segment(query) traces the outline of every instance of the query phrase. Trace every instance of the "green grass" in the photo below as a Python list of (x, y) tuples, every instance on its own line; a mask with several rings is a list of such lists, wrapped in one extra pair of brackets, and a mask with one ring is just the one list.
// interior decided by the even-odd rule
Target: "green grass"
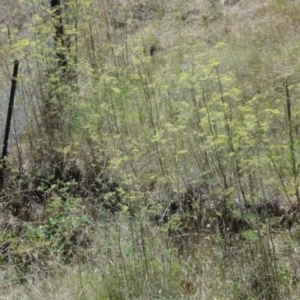
[(236, 240), (234, 244), (225, 246), (221, 238), (216, 235), (207, 234), (201, 234), (184, 248), (183, 252), (178, 253), (170, 238), (166, 237), (159, 228), (155, 228), (150, 224), (125, 217), (121, 217), (118, 221), (100, 226), (94, 231), (94, 242), (90, 249), (94, 254), (84, 263), (79, 263), (71, 267), (53, 263), (53, 276), (43, 277), (39, 272), (26, 274), (24, 285), (14, 287), (12, 281), (7, 280), (4, 285), (3, 296), (15, 299), (145, 299), (262, 299), (297, 299), (299, 292), (297, 281), (299, 269), (298, 264), (299, 255), (296, 250), (298, 225), (291, 234), (281, 233), (269, 235), (262, 232), (260, 237), (254, 232), (247, 234), (244, 241)]

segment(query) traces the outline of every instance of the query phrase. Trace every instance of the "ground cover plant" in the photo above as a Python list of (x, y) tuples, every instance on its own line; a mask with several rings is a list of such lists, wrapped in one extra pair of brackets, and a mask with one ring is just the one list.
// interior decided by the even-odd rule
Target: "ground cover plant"
[(0, 235), (0, 298), (7, 299), (298, 299), (300, 293), (298, 285), (300, 268), (299, 245), (299, 83), (298, 34), (300, 17), (299, 0), (231, 1), (162, 1), (84, 0), (52, 1), (28, 0), (9, 3), (0, 1), (3, 14), (0, 19), (1, 99), (7, 95), (14, 60), (19, 59), (18, 90), (9, 153), (6, 163), (4, 185), (1, 192)]

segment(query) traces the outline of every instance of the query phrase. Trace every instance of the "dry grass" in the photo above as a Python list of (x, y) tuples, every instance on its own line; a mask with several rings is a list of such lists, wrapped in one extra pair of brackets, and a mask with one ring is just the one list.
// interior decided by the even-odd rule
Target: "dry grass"
[[(95, 232), (95, 242), (92, 247), (94, 254), (93, 259), (86, 263), (70, 267), (58, 264), (54, 266), (52, 276), (43, 277), (42, 273), (32, 273), (25, 276), (26, 280), (22, 285), (12, 283), (12, 279), (15, 275), (13, 270), (2, 271), (1, 279), (2, 285), (2, 299), (121, 299), (125, 298), (138, 299), (286, 299), (298, 299), (300, 291), (298, 287), (299, 267), (299, 253), (295, 238), (297, 234), (298, 227), (289, 235), (285, 233), (280, 233), (272, 237), (265, 235), (261, 241), (239, 241), (225, 249), (220, 239), (212, 235), (199, 237), (197, 243), (193, 242), (183, 253), (179, 254), (158, 228), (148, 227), (146, 223), (143, 224), (146, 233), (145, 237), (147, 248), (146, 261), (141, 246), (141, 238), (122, 217), (122, 223), (111, 223), (108, 228), (98, 228)], [(277, 274), (272, 274), (273, 253), (276, 253), (276, 262)], [(271, 256), (267, 259), (264, 255)]]

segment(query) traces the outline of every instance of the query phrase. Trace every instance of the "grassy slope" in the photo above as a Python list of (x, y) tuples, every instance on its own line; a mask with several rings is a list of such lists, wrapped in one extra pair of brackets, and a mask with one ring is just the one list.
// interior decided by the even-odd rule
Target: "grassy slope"
[[(217, 220), (227, 215), (218, 204), (225, 202), (229, 207), (247, 202), (256, 205), (277, 197), (288, 209), (293, 202), (297, 202), (298, 168), (299, 107), (297, 97), (299, 89), (298, 36), (300, 17), (298, 1), (240, 1), (236, 6), (222, 6), (216, 1), (176, 1), (154, 3), (142, 17), (134, 17), (128, 25), (123, 24), (134, 11), (127, 2), (93, 2), (93, 9), (87, 9), (87, 15), (80, 15), (78, 45), (78, 67), (79, 89), (66, 90), (70, 99), (77, 99), (63, 111), (67, 126), (66, 132), (57, 135), (55, 150), (61, 154), (66, 165), (71, 164), (68, 159), (72, 156), (87, 185), (96, 165), (109, 160), (109, 174), (120, 182), (119, 192), (123, 199), (121, 216), (108, 221), (102, 216), (99, 203), (71, 195), (67, 207), (60, 204), (64, 187), (50, 186), (46, 191), (51, 194), (45, 220), (35, 220), (40, 231), (35, 231), (34, 226), (22, 231), (20, 242), (16, 242), (21, 260), (37, 260), (24, 275), (21, 268), (4, 265), (1, 279), (6, 295), (12, 299), (203, 299), (298, 299), (300, 292), (298, 286), (299, 268), (297, 216), (291, 231), (286, 232), (278, 227), (279, 218), (274, 217), (259, 223), (259, 216), (252, 214), (244, 216), (251, 227), (239, 234), (220, 233), (222, 226)], [(46, 134), (39, 135), (40, 121), (38, 116), (24, 135), (20, 153), (14, 160), (26, 166), (29, 173), (34, 169), (48, 170), (53, 149)], [(213, 208), (213, 214), (207, 207), (184, 211), (191, 219), (175, 214), (170, 223), (156, 228), (148, 219), (149, 213), (158, 214), (173, 199), (178, 200), (191, 186), (204, 188), (205, 205)], [(80, 252), (85, 258), (75, 257), (73, 266), (63, 266), (59, 245), (77, 231), (77, 224), (89, 236), (88, 249)], [(52, 64), (46, 53), (34, 52), (38, 44), (30, 46), (21, 44), (13, 52), (21, 56), (28, 47), (44, 67)], [(54, 235), (55, 241), (46, 239), (51, 221), (47, 216), (52, 216), (62, 230)], [(92, 215), (91, 205), (98, 210), (91, 229), (79, 215)], [(286, 80), (288, 81), (292, 107), (292, 120), (286, 112)], [(45, 147), (41, 150), (25, 141), (36, 139)], [(48, 37), (46, 27), (41, 27), (40, 37)], [(27, 281), (24, 285), (14, 284), (20, 276)], [(11, 57), (2, 51), (3, 65)], [(240, 216), (240, 205), (230, 213)], [(45, 278), (44, 270), (50, 270), (54, 276)], [(196, 209), (208, 215), (201, 219)], [(173, 241), (166, 235), (173, 232)], [(22, 217), (18, 215), (17, 221), (23, 223)], [(25, 54), (23, 59), (32, 62)], [(150, 56), (151, 46), (155, 54)], [(145, 203), (149, 204), (149, 210), (145, 209)], [(25, 241), (32, 236), (32, 242)]]

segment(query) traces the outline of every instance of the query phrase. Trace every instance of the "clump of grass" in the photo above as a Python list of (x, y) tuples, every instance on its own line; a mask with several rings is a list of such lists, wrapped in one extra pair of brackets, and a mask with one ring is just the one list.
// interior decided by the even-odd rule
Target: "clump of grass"
[[(243, 242), (237, 241), (228, 248), (224, 248), (222, 239), (214, 235), (203, 235), (198, 239), (198, 243), (193, 243), (186, 247), (183, 252), (179, 254), (171, 241), (160, 228), (154, 227), (146, 221), (124, 215), (117, 220), (104, 224), (96, 229), (94, 243), (90, 246), (93, 253), (88, 261), (72, 267), (64, 266), (58, 263), (54, 269), (52, 276), (44, 279), (32, 277), (32, 274), (25, 277), (28, 283), (20, 286), (20, 290), (3, 290), (6, 295), (12, 298), (16, 297), (38, 299), (43, 295), (44, 300), (63, 296), (67, 299), (81, 298), (88, 299), (118, 299), (122, 298), (151, 299), (175, 298), (192, 299), (218, 297), (222, 299), (252, 298), (275, 299), (296, 299), (299, 292), (296, 287), (296, 273), (283, 258), (286, 254), (297, 256), (293, 249), (297, 241), (286, 236), (280, 238), (281, 244), (266, 235), (260, 237), (256, 232), (248, 232)], [(287, 242), (290, 247), (283, 246)]]

